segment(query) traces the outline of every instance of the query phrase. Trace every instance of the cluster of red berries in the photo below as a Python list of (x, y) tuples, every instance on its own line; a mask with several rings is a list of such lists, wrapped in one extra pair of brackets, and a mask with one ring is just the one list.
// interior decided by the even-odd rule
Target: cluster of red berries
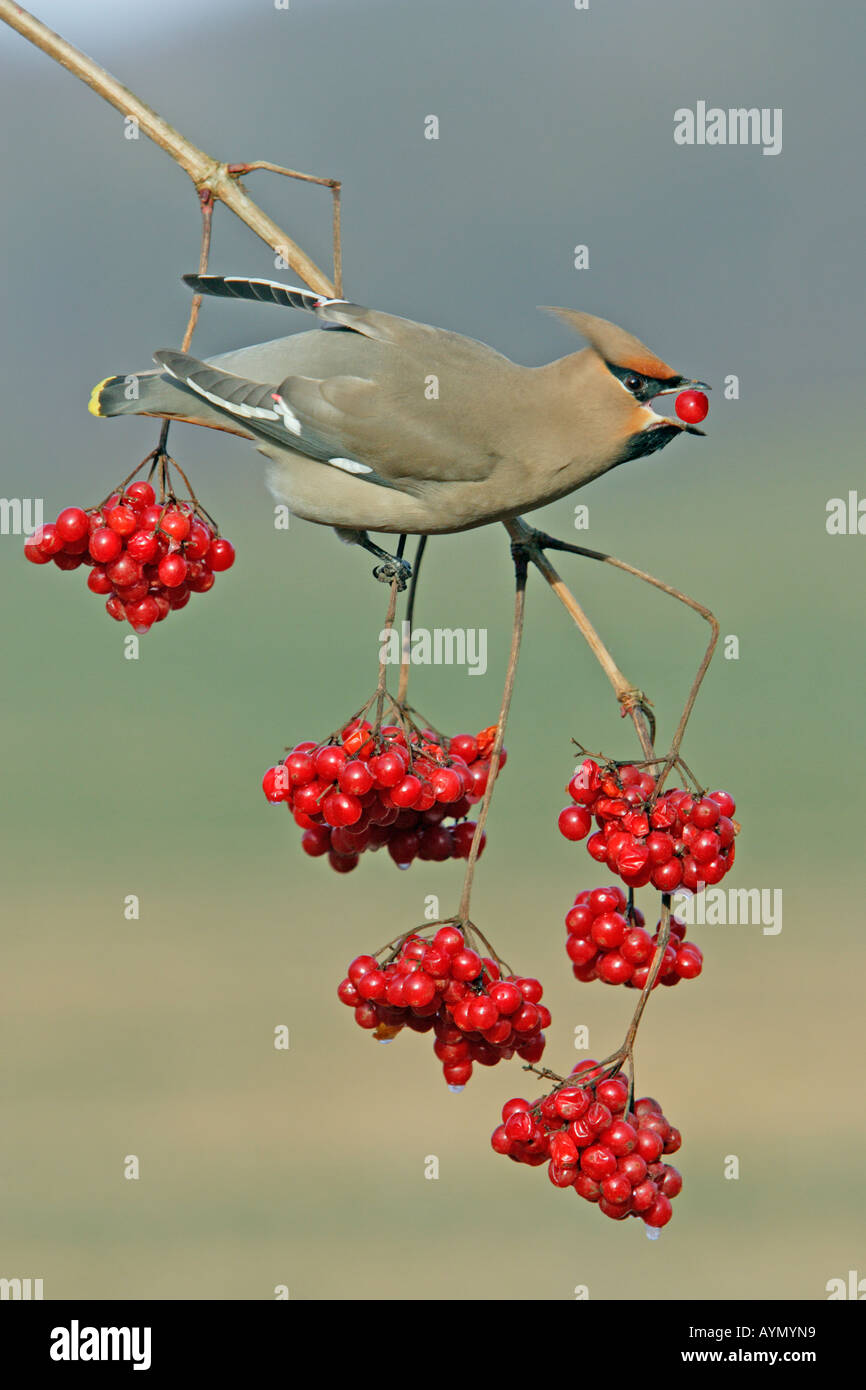
[(86, 582), (91, 592), (106, 597), (106, 612), (117, 621), (127, 620), (137, 633), (143, 634), (174, 611), (185, 607), (193, 593), (204, 593), (214, 586), (215, 573), (230, 569), (236, 556), (230, 541), (218, 537), (207, 522), (197, 514), (192, 503), (171, 501), (158, 505), (153, 487), (147, 481), (138, 481), (110, 497), (101, 507), (86, 510), (76, 507), (64, 508), (55, 522), (43, 525), (25, 542), (25, 557), (38, 566), (52, 561), (60, 570), (73, 570), (84, 564), (91, 569)]
[(507, 1101), (502, 1110), (502, 1122), (490, 1136), (493, 1150), (532, 1167), (547, 1163), (549, 1180), (558, 1188), (572, 1187), (581, 1198), (597, 1204), (605, 1215), (618, 1221), (630, 1215), (639, 1217), (651, 1228), (661, 1228), (672, 1218), (672, 1201), (683, 1187), (680, 1173), (661, 1159), (679, 1150), (682, 1136), (669, 1124), (656, 1101), (648, 1097), (636, 1101), (632, 1112), (626, 1113), (629, 1086), (620, 1075), (598, 1081), (589, 1079), (599, 1064), (588, 1060), (577, 1067), (565, 1084), (534, 1103), (518, 1097)]
[[(471, 807), (482, 798), (487, 786), (496, 725), (474, 736), (464, 733), (443, 741), (433, 730), (411, 731), (408, 739), (400, 726), (383, 726), (376, 736), (369, 721), (353, 720), (341, 733), (339, 741), (298, 743), (281, 763), (267, 770), (262, 781), (266, 798), (273, 804), (286, 803), (303, 832), (301, 847), (312, 857), (328, 855), (331, 866), (338, 872), (349, 872), (357, 866), (361, 852), (385, 847), (397, 866), (405, 869), (416, 859), (442, 861), (452, 858), (468, 858), (476, 826), (465, 818)], [(505, 764), (506, 752), (500, 751), (499, 766)]]
[(353, 959), (337, 992), (342, 1003), (354, 1008), (356, 1022), (382, 1041), (389, 1041), (403, 1028), (435, 1034), (434, 1053), (442, 1064), (445, 1079), (451, 1088), (461, 1089), (471, 1076), (474, 1062), (488, 1067), (517, 1055), (527, 1062), (538, 1062), (545, 1048), (544, 1028), (550, 1024), (550, 1012), (541, 1002), (543, 990), (538, 979), (501, 975), (498, 965), (469, 947), (459, 927), (444, 924), (429, 941), (416, 933), (407, 936), (394, 958), (382, 964), (369, 954)]
[[(643, 990), (649, 975), (659, 936), (660, 922), (653, 937), (646, 931), (644, 914), (635, 907), (629, 908), (626, 896), (617, 885), (579, 892), (565, 919), (567, 931), (566, 951), (571, 961), (575, 978), (583, 982), (599, 979), (608, 984), (623, 984)], [(691, 942), (685, 943), (686, 925), (672, 916), (670, 936), (653, 989), (659, 984), (674, 985), (681, 979), (695, 979), (702, 971), (703, 956), (699, 947)]]
[(665, 792), (652, 804), (656, 780), (648, 773), (630, 765), (601, 768), (591, 759), (585, 759), (566, 787), (573, 803), (560, 813), (558, 822), (561, 833), (571, 841), (583, 840), (589, 833), (594, 817), (598, 830), (587, 839), (587, 849), (592, 858), (617, 873), (630, 888), (651, 884), (662, 892), (671, 892), (680, 886), (695, 891), (700, 883), (717, 885), (733, 865), (735, 854), (734, 841), (738, 828), (732, 819), (736, 804), (726, 791), (715, 791), (697, 798), (682, 788)]

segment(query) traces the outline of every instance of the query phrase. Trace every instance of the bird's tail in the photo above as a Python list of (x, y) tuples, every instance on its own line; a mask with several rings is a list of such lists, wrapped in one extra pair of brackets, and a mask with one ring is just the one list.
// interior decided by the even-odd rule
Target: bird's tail
[(88, 405), (89, 412), (99, 418), (137, 414), (177, 420), (249, 437), (248, 432), (237, 423), (231, 424), (222, 412), (216, 409), (206, 400), (198, 398), (161, 370), (107, 377), (93, 388)]
[(143, 373), (110, 376), (101, 381), (93, 388), (88, 405), (90, 413), (100, 418), (142, 413), (153, 414), (172, 411), (180, 404), (188, 405), (188, 401), (180, 401), (181, 393), (162, 377), (160, 373), (151, 371)]

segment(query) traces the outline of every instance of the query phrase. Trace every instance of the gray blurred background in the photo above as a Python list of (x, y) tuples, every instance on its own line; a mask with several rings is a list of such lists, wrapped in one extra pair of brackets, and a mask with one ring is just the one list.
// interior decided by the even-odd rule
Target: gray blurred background
[[(281, 1283), (297, 1298), (569, 1299), (580, 1284), (595, 1298), (824, 1298), (826, 1281), (863, 1267), (861, 1070), (864, 536), (826, 534), (826, 501), (865, 486), (862, 462), (862, 13), (795, 0), (714, 5), (492, 1), (332, 0), (121, 7), (47, 0), (37, 11), (218, 159), (265, 159), (344, 180), (345, 290), (355, 300), (470, 334), (531, 365), (581, 345), (537, 304), (576, 306), (622, 323), (678, 369), (714, 383), (707, 435), (618, 470), (540, 516), (546, 528), (624, 557), (703, 599), (740, 643), (738, 660), (715, 659), (688, 733), (684, 756), (704, 781), (733, 791), (743, 829), (731, 885), (784, 890), (784, 930), (696, 927), (705, 975), (652, 999), (638, 1043), (638, 1082), (682, 1129), (685, 1188), (658, 1243), (636, 1222), (616, 1224), (488, 1149), (502, 1100), (527, 1090), (515, 1063), (478, 1073), (461, 1096), (447, 1093), (427, 1037), (376, 1046), (334, 996), (348, 959), (422, 920), (426, 895), (455, 910), (460, 867), (417, 864), (404, 875), (380, 854), (346, 878), (303, 856), (288, 816), (265, 805), (258, 778), (287, 742), (325, 735), (372, 690), (385, 597), (363, 556), (303, 522), (277, 532), (259, 458), (243, 441), (177, 425), (170, 446), (238, 549), (236, 570), (142, 640), (137, 663), (81, 576), (25, 565), (19, 536), (0, 537), (4, 647), (4, 1020), (1, 1276), (44, 1278), (45, 1297), (270, 1298)], [(153, 349), (180, 344), (189, 303), (180, 275), (198, 264), (199, 215), (192, 185), (148, 140), (126, 141), (119, 113), (0, 25), (0, 128), (3, 132), (2, 495), (45, 498), (46, 513), (99, 500), (156, 442), (153, 420), (94, 421), (85, 411), (91, 385), (109, 373), (147, 368)], [(505, 772), (494, 803), (472, 911), (517, 968), (541, 976), (554, 1017), (545, 1062), (561, 1070), (575, 1063), (574, 1027), (589, 1025), (593, 1056), (610, 1052), (624, 1032), (634, 995), (572, 981), (560, 923), (577, 890), (608, 879), (555, 832), (575, 738), (620, 757), (637, 750), (603, 677), (556, 602), (534, 575)], [(488, 627), (490, 670), (483, 680), (451, 668), (416, 668), (411, 697), (442, 728), (473, 731), (495, 720), (507, 647), (512, 585), (505, 533), (496, 529), (432, 541), (418, 600), (422, 625)], [(701, 622), (674, 602), (607, 568), (563, 556), (562, 568), (628, 675), (650, 694), (668, 738), (705, 642)], [(673, 111), (696, 104), (783, 108), (783, 152), (674, 145)], [(246, 186), (322, 266), (329, 265), (330, 195), (259, 173)], [(302, 317), (263, 307), (208, 303), (192, 347), (202, 355), (305, 327)], [(218, 207), (211, 269), (274, 276), (273, 253)], [(589, 504), (590, 531), (573, 532), (574, 501)], [(124, 920), (125, 895), (140, 894), (140, 921)], [(288, 1053), (271, 1045), (277, 1024), (292, 1030)], [(123, 1179), (126, 1154), (139, 1155), (140, 1181)], [(572, 268), (575, 245), (589, 245), (590, 269)], [(740, 400), (722, 398), (726, 375), (739, 376)], [(439, 116), (440, 140), (424, 140), (426, 115)], [(739, 1156), (740, 1179), (724, 1180), (725, 1156)], [(440, 1159), (439, 1180), (424, 1179), (426, 1155)]]

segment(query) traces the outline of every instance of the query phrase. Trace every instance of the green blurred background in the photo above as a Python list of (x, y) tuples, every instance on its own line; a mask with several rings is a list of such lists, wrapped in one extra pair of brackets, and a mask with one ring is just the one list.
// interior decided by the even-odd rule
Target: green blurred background
[[(264, 804), (258, 778), (286, 742), (325, 735), (372, 691), (385, 597), (362, 555), (303, 522), (277, 532), (257, 455), (241, 441), (176, 426), (170, 447), (239, 551), (236, 569), (141, 641), (140, 660), (123, 659), (123, 633), (76, 575), (26, 566), (18, 536), (2, 536), (4, 971), (2, 1276), (43, 1278), (46, 1298), (266, 1298), (283, 1283), (295, 1299), (569, 1299), (580, 1284), (595, 1298), (823, 1298), (827, 1280), (864, 1267), (861, 977), (863, 537), (826, 534), (826, 501), (862, 487), (862, 200), (848, 152), (862, 126), (856, 54), (863, 16), (821, 14), (803, 0), (700, 12), (682, 2), (575, 12), (569, 5), (341, 3), (155, 6), (134, 15), (59, 0), (39, 12), (219, 158), (271, 160), (345, 179), (346, 290), (356, 299), (472, 334), (531, 364), (578, 346), (536, 303), (570, 304), (620, 321), (681, 370), (715, 383), (707, 435), (621, 469), (539, 516), (546, 528), (621, 556), (703, 599), (739, 641), (739, 660), (715, 659), (683, 749), (700, 778), (734, 792), (743, 829), (731, 886), (783, 889), (784, 929), (696, 927), (707, 965), (699, 981), (653, 996), (639, 1037), (638, 1083), (683, 1131), (684, 1191), (660, 1240), (650, 1244), (640, 1222), (616, 1225), (530, 1171), (494, 1157), (487, 1142), (504, 1098), (527, 1090), (516, 1064), (478, 1070), (463, 1095), (448, 1094), (426, 1037), (377, 1046), (334, 996), (349, 958), (422, 921), (427, 894), (455, 910), (460, 866), (418, 864), (404, 874), (379, 854), (344, 878), (302, 855), (290, 818)], [(179, 342), (188, 303), (178, 275), (196, 265), (199, 215), (187, 180), (148, 142), (124, 141), (120, 117), (13, 34), (0, 33), (0, 98), (8, 178), (1, 230), (12, 272), (3, 291), (2, 494), (44, 497), (47, 518), (64, 505), (94, 503), (154, 445), (154, 421), (94, 422), (84, 410), (90, 386), (109, 372), (147, 367), (151, 350)], [(555, 832), (575, 738), (620, 757), (637, 750), (602, 675), (552, 596), (534, 575), (504, 774), (493, 805), (472, 914), (516, 968), (542, 977), (553, 1016), (545, 1062), (560, 1070), (576, 1063), (574, 1027), (588, 1025), (593, 1056), (610, 1052), (624, 1032), (635, 996), (572, 981), (561, 921), (577, 890), (607, 878)], [(495, 720), (507, 649), (512, 587), (505, 533), (498, 528), (430, 543), (416, 621), (489, 629), (488, 675), (417, 667), (411, 697), (441, 728), (473, 731)], [(608, 568), (563, 556), (561, 567), (627, 674), (653, 698), (665, 742), (703, 649), (704, 625), (673, 601)], [(784, 107), (784, 152), (674, 147), (672, 110), (696, 102)], [(255, 176), (249, 187), (323, 265), (328, 259), (328, 195)], [(195, 346), (203, 354), (303, 327), (300, 317), (252, 306), (206, 305)], [(212, 269), (274, 275), (270, 252), (218, 210)], [(573, 532), (574, 502), (590, 506), (590, 530)], [(576, 243), (590, 245), (590, 270), (570, 268)], [(422, 139), (428, 112), (441, 119), (439, 143)], [(140, 895), (140, 921), (124, 920), (125, 895)], [(740, 376), (740, 400), (721, 398), (727, 374)], [(126, 1154), (140, 1157), (140, 1181), (123, 1179)], [(289, 1052), (272, 1047), (277, 1025), (290, 1027)], [(739, 1156), (740, 1180), (724, 1180), (725, 1156)], [(439, 1157), (439, 1180), (424, 1178), (426, 1156)]]

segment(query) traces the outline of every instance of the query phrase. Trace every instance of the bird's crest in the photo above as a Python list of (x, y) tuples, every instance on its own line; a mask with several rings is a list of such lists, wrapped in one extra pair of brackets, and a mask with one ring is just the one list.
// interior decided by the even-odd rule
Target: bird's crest
[(634, 336), (607, 320), (582, 312), (554, 306), (542, 306), (557, 315), (578, 331), (605, 360), (613, 365), (635, 371), (651, 379), (662, 381), (677, 375), (675, 371)]

